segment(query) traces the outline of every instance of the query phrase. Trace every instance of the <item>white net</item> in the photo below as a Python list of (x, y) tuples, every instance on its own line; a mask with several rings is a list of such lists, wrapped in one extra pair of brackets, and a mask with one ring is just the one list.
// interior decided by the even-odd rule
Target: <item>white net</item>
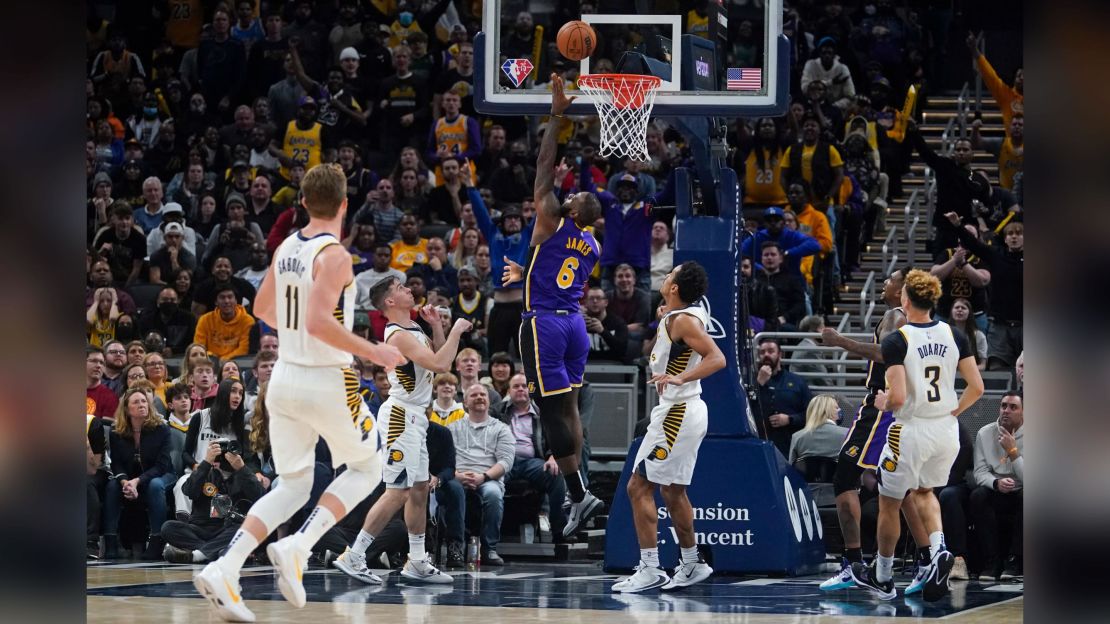
[(662, 81), (655, 76), (624, 74), (590, 74), (581, 76), (578, 81), (578, 86), (594, 103), (600, 119), (600, 154), (605, 157), (616, 155), (642, 161), (648, 160), (646, 141), (646, 132), (657, 89)]

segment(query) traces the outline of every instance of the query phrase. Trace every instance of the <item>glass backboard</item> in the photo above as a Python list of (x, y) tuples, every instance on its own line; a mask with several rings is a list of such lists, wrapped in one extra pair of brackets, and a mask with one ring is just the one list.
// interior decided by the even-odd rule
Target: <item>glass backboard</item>
[[(483, 30), (476, 39), (475, 107), (487, 114), (544, 114), (550, 107), (549, 75), (558, 70), (571, 82), (586, 73), (649, 73), (663, 80), (655, 101), (654, 115), (756, 116), (782, 114), (788, 103), (789, 45), (782, 33), (782, 0), (751, 1), (743, 6), (721, 0), (684, 1), (672, 0), (602, 0), (580, 3), (551, 0), (485, 0), (483, 7)], [(591, 24), (599, 41), (590, 57), (574, 62), (559, 54), (555, 41), (560, 27), (576, 18)], [(593, 105), (580, 98), (571, 108), (571, 114), (590, 114)]]

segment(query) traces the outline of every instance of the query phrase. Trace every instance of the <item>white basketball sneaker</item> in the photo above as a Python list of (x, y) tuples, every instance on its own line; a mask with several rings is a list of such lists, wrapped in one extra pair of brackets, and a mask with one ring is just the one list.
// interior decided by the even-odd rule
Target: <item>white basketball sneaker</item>
[(332, 561), (332, 565), (349, 576), (364, 583), (376, 585), (382, 585), (384, 582), (381, 577), (371, 572), (366, 563), (365, 554), (352, 551), (349, 546), (339, 557)]
[(672, 581), (662, 569), (652, 566), (641, 565), (637, 566), (634, 574), (615, 583), (611, 588), (611, 592), (626, 593), (636, 593), (663, 587)]
[(307, 562), (297, 549), (294, 542), (296, 536), (292, 535), (276, 542), (270, 544), (267, 548), (266, 553), (278, 576), (278, 586), (284, 598), (294, 606), (301, 609), (306, 603), (306, 596), (302, 581), (303, 573)]
[(240, 594), (241, 589), (238, 582), (238, 578), (227, 576), (216, 562), (211, 562), (193, 577), (193, 582), (197, 590), (211, 605), (221, 619), (230, 622), (255, 622), (255, 616), (246, 606)]
[(713, 573), (713, 569), (706, 563), (700, 560), (693, 563), (684, 563), (680, 562), (676, 568), (672, 577), (668, 583), (661, 588), (664, 590), (670, 590), (689, 586), (705, 580)]
[(402, 569), (401, 575), (410, 579), (424, 582), (435, 583), (453, 583), (453, 577), (438, 570), (427, 558), (420, 560), (414, 560), (410, 557)]

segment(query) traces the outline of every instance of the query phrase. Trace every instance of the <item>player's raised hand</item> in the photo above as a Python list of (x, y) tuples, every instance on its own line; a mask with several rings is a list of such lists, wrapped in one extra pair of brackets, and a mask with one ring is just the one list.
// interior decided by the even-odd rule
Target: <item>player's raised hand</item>
[(384, 367), (388, 370), (404, 363), (406, 359), (400, 351), (400, 350), (393, 346), (383, 342), (370, 345), (360, 356)]
[(523, 267), (509, 259), (507, 256), (503, 256), (503, 261), (505, 262), (505, 266), (503, 270), (502, 281), (503, 286), (505, 286), (523, 280)]
[(552, 72), (551, 77), (552, 93), (551, 116), (561, 115), (578, 96), (567, 97), (564, 90), (564, 79), (556, 73)]
[(821, 332), (820, 343), (827, 346), (839, 346), (839, 341), (842, 337), (841, 334), (831, 327), (824, 327)]
[(565, 157), (556, 165), (555, 172), (555, 180), (557, 185), (562, 183), (571, 168), (566, 162)]
[(457, 318), (451, 329), (451, 333), (456, 333), (460, 335), (469, 332), (473, 326), (472, 322), (464, 318)]
[(420, 307), (419, 312), (419, 316), (433, 327), (436, 324), (440, 323), (440, 316), (436, 307), (430, 304), (426, 304)]

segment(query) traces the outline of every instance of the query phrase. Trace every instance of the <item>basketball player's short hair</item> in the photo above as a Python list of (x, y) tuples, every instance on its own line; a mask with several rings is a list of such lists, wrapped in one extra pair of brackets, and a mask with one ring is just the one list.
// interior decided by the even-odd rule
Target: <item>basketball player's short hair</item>
[(925, 271), (916, 269), (909, 272), (905, 279), (904, 287), (907, 295), (914, 307), (922, 310), (931, 311), (936, 305), (942, 293), (942, 287), (939, 279)]
[(576, 222), (579, 226), (584, 227), (592, 226), (601, 216), (602, 212), (602, 208), (598, 199), (594, 193), (585, 192), (587, 193), (579, 193), (582, 197), (578, 210)]
[(389, 291), (399, 280), (395, 277), (387, 277), (376, 284), (370, 289), (369, 294), (371, 304), (376, 310), (384, 311), (385, 302), (384, 301)]
[(901, 273), (903, 280), (914, 270), (914, 266), (912, 264), (908, 264), (897, 270)]
[(433, 380), (433, 388), (437, 388), (442, 384), (447, 383), (458, 386), (459, 382), (458, 378), (453, 374), (449, 372), (444, 372), (436, 375)]
[(708, 277), (704, 268), (695, 261), (687, 261), (679, 265), (678, 271), (673, 278), (673, 282), (678, 288), (679, 299), (688, 304), (692, 304), (701, 299), (705, 294), (708, 288)]
[(347, 179), (340, 165), (333, 163), (317, 165), (307, 171), (301, 183), (301, 191), (303, 198), (303, 204), (311, 217), (331, 219), (337, 215), (342, 204), (347, 197)]

